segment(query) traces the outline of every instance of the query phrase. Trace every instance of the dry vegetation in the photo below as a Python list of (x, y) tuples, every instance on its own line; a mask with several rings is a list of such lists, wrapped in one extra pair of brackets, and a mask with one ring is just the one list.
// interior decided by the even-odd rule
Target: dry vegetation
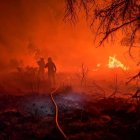
[[(139, 140), (140, 138), (139, 134), (140, 128), (140, 104), (139, 97), (128, 96), (124, 99), (125, 98), (118, 98), (116, 95), (117, 93), (116, 86), (120, 87), (115, 82), (115, 87), (113, 90), (114, 96), (104, 96), (105, 92), (94, 80), (92, 87), (92, 93), (96, 88), (96, 94), (104, 93), (98, 99), (94, 98), (94, 94), (88, 94), (74, 91), (71, 86), (64, 85), (55, 92), (54, 97), (59, 109), (59, 121), (60, 125), (69, 139), (74, 140), (93, 140), (91, 139), (100, 140)], [(38, 92), (34, 92), (31, 87), (30, 90), (25, 91), (31, 93), (19, 95), (9, 95), (7, 89), (7, 93), (3, 94), (5, 91), (1, 91), (0, 102), (0, 139), (3, 140), (26, 140), (45, 140), (64, 139), (62, 135), (56, 126), (55, 121), (55, 108), (51, 100), (49, 91), (44, 94), (39, 94)], [(32, 78), (29, 79), (24, 76), (21, 81), (17, 79), (13, 82), (20, 84), (25, 88), (30, 83), (32, 83)], [(24, 74), (24, 72), (17, 72), (14, 76), (18, 74)], [(35, 74), (34, 69), (31, 74)], [(79, 85), (82, 83), (79, 81)], [(36, 83), (34, 79), (33, 82)], [(23, 89), (23, 93), (25, 92)]]

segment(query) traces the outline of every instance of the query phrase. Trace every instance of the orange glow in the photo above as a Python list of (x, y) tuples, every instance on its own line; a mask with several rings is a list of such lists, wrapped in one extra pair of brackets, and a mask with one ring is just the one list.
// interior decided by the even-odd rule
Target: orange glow
[[(81, 15), (78, 21), (74, 26), (68, 22), (63, 22), (64, 14), (65, 4), (63, 0), (59, 2), (56, 0), (45, 0), (37, 1), (31, 0), (29, 1), (21, 0), (17, 5), (15, 0), (15, 2), (10, 2), (0, 1), (0, 13), (2, 13), (0, 16), (1, 20), (0, 27), (0, 63), (0, 67), (5, 73), (11, 69), (15, 69), (19, 66), (21, 61), (23, 67), (29, 66), (33, 67), (37, 67), (37, 62), (40, 57), (44, 58), (46, 63), (48, 57), (51, 56), (55, 62), (57, 66), (59, 72), (77, 72), (80, 67), (81, 69), (81, 63), (87, 66), (89, 70), (94, 71), (98, 71), (95, 73), (100, 73), (101, 68), (103, 70), (103, 74), (108, 68), (106, 66), (108, 62), (108, 56), (112, 56), (112, 54), (116, 54), (124, 64), (127, 60), (127, 64), (132, 68), (136, 67), (137, 62), (132, 60), (127, 52), (128, 48), (122, 47), (120, 43), (120, 40), (122, 36), (119, 32), (117, 36), (115, 42), (105, 42), (103, 46), (96, 48), (98, 45), (98, 38), (96, 43), (94, 40), (95, 32), (90, 30), (89, 26), (81, 11)], [(139, 62), (139, 57), (137, 57)], [(125, 67), (122, 68), (125, 69)]]

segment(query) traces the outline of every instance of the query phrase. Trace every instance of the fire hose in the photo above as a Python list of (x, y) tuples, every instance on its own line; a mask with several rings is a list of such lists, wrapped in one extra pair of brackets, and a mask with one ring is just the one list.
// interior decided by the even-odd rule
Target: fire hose
[(62, 129), (59, 124), (58, 117), (58, 108), (57, 104), (54, 99), (53, 95), (57, 90), (59, 88), (56, 88), (51, 92), (50, 97), (51, 95), (51, 99), (55, 107), (55, 119), (56, 125), (58, 129), (65, 139), (68, 140), (68, 138)]

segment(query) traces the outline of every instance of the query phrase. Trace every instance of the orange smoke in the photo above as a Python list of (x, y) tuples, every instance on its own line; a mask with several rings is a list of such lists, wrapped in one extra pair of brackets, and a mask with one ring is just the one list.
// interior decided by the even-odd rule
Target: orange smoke
[[(95, 65), (99, 70), (101, 66), (106, 64), (108, 60), (108, 56), (112, 56), (112, 54), (117, 54), (121, 61), (123, 62), (127, 60), (128, 65), (131, 67), (135, 66), (135, 62), (133, 62), (129, 56), (124, 57), (124, 52), (126, 52), (128, 48), (123, 48), (119, 43), (120, 37), (115, 39), (118, 40), (113, 44), (112, 42), (103, 44), (105, 47), (96, 48), (97, 44), (93, 43), (95, 32), (91, 32), (87, 23), (83, 15), (79, 19), (77, 23), (74, 26), (69, 23), (63, 21), (65, 5), (64, 0), (47, 0), (19, 0), (19, 2), (15, 1), (7, 0), (0, 1), (0, 18), (1, 19), (0, 26), (0, 47), (2, 48), (0, 51), (0, 68), (3, 69), (3, 67), (10, 69), (11, 65), (11, 60), (15, 59), (14, 60), (20, 63), (22, 61), (25, 66), (29, 65), (35, 67), (37, 66), (37, 60), (42, 56), (47, 62), (47, 58), (50, 56), (53, 58), (58, 68), (58, 72), (61, 71), (77, 71), (81, 66), (81, 64), (85, 64), (89, 69), (93, 69)], [(12, 64), (13, 68), (17, 66)], [(100, 61), (101, 65), (97, 65)]]

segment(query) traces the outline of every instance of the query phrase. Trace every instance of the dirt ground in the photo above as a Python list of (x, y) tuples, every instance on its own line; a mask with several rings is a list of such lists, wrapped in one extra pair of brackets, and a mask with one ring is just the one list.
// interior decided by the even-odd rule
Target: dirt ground
[[(134, 99), (127, 99), (114, 97), (102, 98), (96, 100), (90, 95), (85, 95), (82, 93), (78, 93), (69, 88), (67, 88), (60, 91), (58, 91), (54, 94), (54, 98), (58, 106), (59, 112), (59, 123), (61, 127), (66, 135), (70, 140), (128, 140), (140, 140), (140, 109), (139, 102)], [(40, 95), (36, 94), (33, 94), (21, 96), (13, 96), (4, 94), (0, 96), (0, 140), (59, 140), (63, 140), (64, 138), (56, 126), (55, 121), (55, 108), (52, 102), (49, 94)]]

